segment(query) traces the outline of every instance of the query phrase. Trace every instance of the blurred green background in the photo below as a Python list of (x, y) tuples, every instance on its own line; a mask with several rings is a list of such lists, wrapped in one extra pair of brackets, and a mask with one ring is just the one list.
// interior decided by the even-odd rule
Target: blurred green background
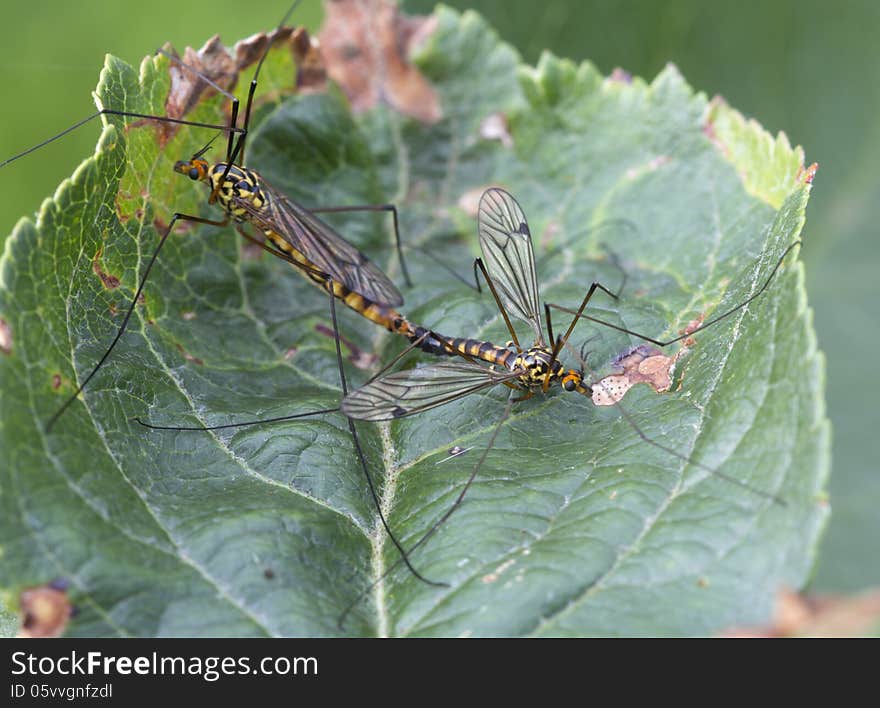
[[(589, 59), (605, 73), (617, 67), (650, 80), (670, 61), (676, 63), (692, 86), (711, 95), (722, 94), (730, 104), (771, 131), (785, 130), (792, 142), (805, 146), (807, 162), (820, 162), (804, 232), (810, 306), (814, 307), (820, 344), (827, 356), (829, 413), (834, 425), (834, 455), (831, 494), (833, 511), (812, 587), (820, 591), (853, 591), (880, 583), (880, 555), (876, 548), (880, 532), (880, 481), (874, 436), (880, 420), (875, 407), (880, 387), (871, 373), (870, 353), (880, 350), (876, 278), (880, 257), (875, 224), (880, 218), (880, 179), (875, 159), (880, 155), (880, 52), (875, 44), (880, 25), (880, 3), (869, 0), (829, 3), (818, 0), (725, 3), (688, 0), (653, 2), (646, 0), (487, 0), (480, 2), (451, 1), (451, 6), (476, 8), (533, 64), (543, 49), (577, 60)], [(14, 3), (4, 8), (3, 73), (6, 93), (0, 123), (0, 160), (28, 147), (95, 110), (91, 98), (106, 51), (135, 63), (168, 40), (178, 47), (202, 43), (217, 32), (227, 43), (276, 25), (285, 9), (285, 1), (243, 4), (229, 0), (182, 2), (155, 0), (145, 5), (98, 0), (81, 0), (76, 3)], [(94, 147), (100, 129), (94, 124), (0, 171), (0, 233), (4, 239), (20, 215), (31, 213)], [(295, 14), (294, 22), (316, 28), (322, 11), (317, 0), (306, 0)], [(406, 0), (409, 11), (429, 12), (433, 0)]]

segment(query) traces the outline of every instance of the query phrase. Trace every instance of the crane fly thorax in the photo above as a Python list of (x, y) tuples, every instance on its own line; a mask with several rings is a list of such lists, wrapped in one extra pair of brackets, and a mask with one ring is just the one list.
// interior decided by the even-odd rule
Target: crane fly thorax
[(553, 353), (549, 348), (536, 346), (520, 352), (514, 361), (513, 368), (525, 370), (519, 379), (520, 383), (530, 388), (537, 388), (542, 387), (548, 374), (551, 382), (559, 377), (563, 372), (563, 368), (559, 361), (553, 357)]
[(558, 382), (565, 391), (571, 392), (575, 391), (584, 395), (592, 396), (592, 388), (584, 381), (583, 372), (571, 369), (565, 369), (559, 361), (553, 355), (552, 350), (546, 347), (536, 346), (519, 353), (514, 362), (512, 369), (524, 369), (524, 373), (519, 378), (520, 384), (531, 390), (536, 390), (542, 388), (549, 375), (549, 383)]
[[(209, 177), (212, 190), (221, 206), (226, 210), (229, 215), (239, 221), (249, 220), (255, 213), (263, 212), (266, 208), (268, 201), (266, 194), (260, 188), (261, 179), (257, 173), (249, 169), (233, 165), (226, 174), (227, 163), (217, 163), (211, 168)], [(248, 203), (250, 209), (245, 208), (244, 203)]]

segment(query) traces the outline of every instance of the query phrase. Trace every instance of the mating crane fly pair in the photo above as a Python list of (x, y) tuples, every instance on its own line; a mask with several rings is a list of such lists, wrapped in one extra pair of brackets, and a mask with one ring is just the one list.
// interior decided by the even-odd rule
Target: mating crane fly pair
[[(516, 390), (515, 403), (558, 384), (564, 391), (589, 396), (595, 383), (587, 380), (584, 368), (566, 369), (559, 360), (579, 320), (586, 319), (661, 346), (668, 346), (713, 325), (742, 308), (765, 291), (794, 243), (788, 246), (765, 281), (747, 300), (684, 335), (664, 342), (590, 316), (584, 310), (597, 289), (616, 299), (617, 294), (593, 282), (577, 309), (544, 304), (547, 338), (543, 328), (532, 242), (525, 214), (514, 198), (502, 189), (489, 189), (481, 199), (477, 226), (484, 260), (476, 261), (510, 332), (512, 344), (506, 347), (471, 338), (449, 337), (413, 323), (397, 311), (404, 298), (379, 267), (314, 214), (358, 209), (391, 211), (403, 275), (409, 280), (403, 259), (396, 209), (390, 205), (306, 209), (270, 186), (258, 173), (244, 166), (246, 140), (259, 73), (272, 44), (262, 54), (249, 87), (242, 126), (238, 126), (239, 102), (235, 97), (173, 56), (168, 58), (230, 99), (230, 123), (218, 125), (105, 109), (35, 147), (5, 161), (1, 167), (102, 114), (213, 129), (228, 136), (225, 159), (212, 165), (204, 156), (211, 142), (191, 157), (175, 164), (175, 171), (210, 187), (209, 203), (216, 203), (226, 212), (221, 220), (175, 213), (151, 255), (119, 327), (104, 354), (49, 421), (49, 428), (69, 408), (104, 364), (127, 327), (158, 255), (178, 220), (223, 227), (231, 221), (242, 236), (289, 263), (330, 295), (331, 315), (336, 330), (335, 299), (372, 321), (409, 339), (411, 348), (456, 359), (403, 371), (383, 372), (355, 392), (348, 393), (342, 364), (338, 331), (336, 345), (343, 397), (340, 407), (262, 421), (175, 430), (201, 430), (233, 427), (260, 422), (277, 422), (343, 411), (347, 418), (354, 445), (381, 522), (401, 555), (401, 559), (417, 577), (431, 583), (414, 569), (384, 516), (352, 419), (383, 421), (415, 414), (499, 384)], [(776, 496), (695, 461), (646, 436), (618, 403), (622, 414), (645, 442), (765, 498), (780, 501)], [(511, 409), (509, 403), (457, 500), (413, 546), (420, 546), (457, 509)], [(555, 338), (552, 326), (551, 307), (574, 315), (564, 334)], [(509, 314), (529, 324), (533, 337), (530, 346), (520, 344)], [(295, 2), (278, 26), (283, 26), (296, 6)], [(244, 230), (249, 225), (259, 233), (258, 238)]]
[[(44, 141), (0, 163), (3, 167), (58, 139), (99, 116), (111, 116), (217, 130), (218, 134), (190, 158), (175, 162), (174, 171), (210, 187), (209, 203), (218, 205), (225, 213), (221, 220), (175, 212), (149, 258), (114, 337), (100, 358), (46, 423), (47, 433), (77, 399), (108, 359), (128, 326), (158, 256), (178, 221), (224, 227), (231, 222), (244, 238), (297, 268), (300, 273), (330, 294), (331, 312), (335, 327), (335, 298), (372, 321), (417, 342), (422, 350), (438, 354), (451, 353), (424, 330), (413, 325), (394, 308), (404, 303), (402, 296), (390, 279), (360, 251), (313, 214), (324, 212), (364, 211), (391, 211), (396, 245), (405, 279), (409, 281), (403, 256), (396, 208), (392, 205), (359, 205), (307, 209), (271, 187), (257, 172), (244, 166), (245, 148), (259, 74), (272, 47), (271, 40), (262, 52), (249, 87), (242, 126), (238, 126), (239, 100), (205, 75), (164, 50), (157, 51), (179, 67), (205, 82), (231, 102), (229, 124), (220, 125), (108, 108), (102, 108), (90, 116)], [(405, 555), (386, 521), (353, 422), (348, 423), (357, 454), (381, 522), (405, 560)], [(228, 136), (225, 159), (212, 165), (203, 157), (216, 138), (223, 133)], [(278, 26), (277, 37), (297, 5), (297, 0), (287, 11)], [(263, 241), (246, 232), (243, 227), (248, 224), (261, 233)], [(307, 413), (297, 417), (309, 417), (337, 411), (337, 409)], [(339, 357), (343, 393), (347, 388)], [(410, 566), (416, 576), (428, 582)]]

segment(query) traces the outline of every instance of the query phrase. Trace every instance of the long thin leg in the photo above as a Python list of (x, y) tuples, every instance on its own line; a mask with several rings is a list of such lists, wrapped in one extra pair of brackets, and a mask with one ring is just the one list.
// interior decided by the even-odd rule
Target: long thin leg
[(619, 298), (624, 289), (629, 277), (628, 273), (622, 265), (618, 256), (608, 245), (603, 243), (599, 245), (605, 252), (613, 266), (621, 273), (621, 281), (613, 296), (615, 300)]
[[(244, 164), (245, 156), (245, 143), (249, 124), (253, 101), (259, 75), (273, 43), (269, 42), (258, 63), (249, 88), (243, 125), (244, 129), (238, 142), (237, 149), (240, 161)], [(279, 23), (278, 28), (282, 27), (290, 17), (301, 0), (295, 0), (286, 12)], [(228, 166), (226, 171), (223, 176), (223, 181), (225, 181), (229, 168)]]
[(193, 222), (221, 227), (227, 224), (228, 220), (217, 221), (179, 213), (175, 213), (159, 242), (155, 248), (124, 317), (123, 321), (111, 343), (101, 358), (91, 371), (49, 420), (46, 426), (46, 432), (50, 431), (58, 419), (76, 399), (107, 359), (125, 330), (145, 285), (148, 277), (160, 251), (164, 245), (177, 220)]
[(295, 419), (339, 412), (341, 408), (337, 407), (301, 413), (254, 421), (206, 426), (180, 426), (158, 425), (153, 424), (143, 421), (139, 416), (132, 419), (146, 428), (154, 430), (177, 431), (210, 431), (244, 427), (257, 424), (266, 424), (284, 422), (288, 422)]
[[(595, 388), (602, 387), (606, 391), (621, 415), (643, 441), (687, 463), (695, 466), (715, 476), (761, 497), (768, 499), (781, 506), (787, 506), (786, 502), (779, 496), (765, 491), (702, 463), (694, 460), (676, 450), (649, 437), (636, 422), (630, 413), (621, 405), (619, 401), (615, 401), (610, 391), (605, 388), (603, 382), (599, 381), (591, 382), (590, 386)], [(573, 348), (569, 347), (572, 352), (579, 360), (582, 370), (590, 371), (588, 364)]]
[(549, 337), (548, 341), (556, 342), (553, 331), (551, 311), (547, 303), (545, 301), (544, 305), (546, 325), (547, 327)]
[(401, 266), (402, 273), (406, 284), (409, 288), (413, 286), (405, 260), (402, 247), (402, 239), (400, 234), (398, 212), (395, 204), (385, 204), (381, 205), (358, 205), (334, 207), (330, 207), (308, 208), (309, 213), (336, 213), (345, 212), (368, 211), (374, 212), (379, 211), (391, 212), (392, 216), (395, 239), (395, 246)]
[[(583, 235), (598, 232), (612, 226), (621, 225), (638, 235), (639, 230), (636, 224), (631, 220), (624, 218), (610, 218), (604, 220), (597, 224), (580, 229), (578, 229), (567, 235), (563, 241), (546, 250), (541, 256), (536, 259), (536, 267), (539, 269), (547, 260), (567, 247), (576, 239)], [(600, 242), (599, 245), (611, 258), (613, 264), (626, 275), (625, 271), (620, 265), (619, 261), (611, 250), (606, 244)], [(618, 294), (622, 288), (618, 288)]]
[(610, 328), (662, 347), (681, 341), (713, 325), (743, 308), (763, 293), (767, 288), (781, 266), (784, 259), (794, 248), (803, 243), (799, 240), (789, 245), (782, 254), (768, 277), (759, 289), (744, 301), (724, 313), (713, 318), (694, 329), (680, 336), (667, 340), (659, 340), (598, 318), (593, 317), (572, 309), (550, 303), (549, 307), (575, 315), (575, 319), (584, 319)]
[[(460, 506), (466, 494), (472, 485), (480, 469), (494, 445), (500, 431), (510, 414), (514, 400), (509, 398), (501, 417), (495, 427), (487, 445), (461, 490), (452, 504), (447, 510), (422, 536), (408, 551), (409, 555), (429, 540)], [(361, 592), (343, 612), (338, 619), (338, 628), (343, 629), (346, 618), (357, 604), (383, 580), (398, 567), (402, 561), (402, 558), (390, 566), (382, 575)]]
[[(617, 299), (617, 296), (600, 283), (594, 281), (590, 286), (580, 306), (577, 310), (566, 332), (561, 338), (563, 346), (568, 341), (581, 314), (597, 289), (602, 291), (613, 298)], [(549, 312), (549, 307), (544, 309)]]
[(321, 278), (330, 278), (327, 274), (316, 268), (300, 262), (291, 257), (290, 255), (282, 251), (272, 244), (260, 240), (247, 233), (239, 223), (235, 228), (239, 234), (248, 241), (257, 246), (271, 255), (287, 262), (304, 272)]
[(489, 288), (499, 310), (502, 315), (512, 339), (517, 348), (521, 349), (517, 336), (504, 306), (481, 258), (477, 258), (474, 265), (480, 269)]
[(474, 283), (472, 283), (428, 249), (422, 246), (414, 245), (407, 248), (418, 251), (428, 257), (444, 270), (457, 280), (461, 282), (469, 288), (478, 292), (482, 292), (479, 282), (476, 275), (476, 265), (474, 265)]
[[(366, 458), (359, 440), (356, 426), (353, 419), (346, 416), (347, 423), (353, 439), (356, 452), (381, 522), (386, 532), (401, 555), (401, 559), (414, 576), (426, 584), (438, 587), (448, 587), (448, 584), (427, 579), (414, 568), (409, 559), (406, 551), (391, 530), (390, 526), (383, 513), (380, 500), (369, 469)], [(336, 300), (330, 288), (330, 307), (335, 343), (338, 367), (343, 399), (347, 394), (347, 385), (344, 370), (336, 311)]]
[[(246, 141), (250, 120), (252, 106), (260, 72), (274, 41), (269, 41), (258, 63), (249, 87), (243, 124), (239, 132), (239, 138), (234, 147), (231, 137), (228, 144), (226, 166), (221, 178), (217, 183), (218, 187), (226, 181), (233, 164), (244, 164)], [(280, 29), (287, 21), (301, 0), (295, 0), (284, 15), (276, 29)], [(237, 120), (239, 109), (238, 99), (233, 98), (231, 121)], [(209, 202), (213, 203), (217, 196), (216, 189), (211, 192)]]
[(102, 109), (53, 136), (30, 148), (0, 162), (1, 168), (49, 144), (102, 115), (112, 115), (151, 120), (159, 122), (213, 129), (221, 131), (228, 131), (241, 134), (242, 129), (236, 128), (231, 128), (227, 125), (220, 125), (152, 115), (108, 109)]
[[(209, 77), (196, 69), (188, 65), (178, 57), (168, 52), (161, 48), (157, 48), (156, 53), (165, 56), (167, 59), (181, 68), (193, 74), (230, 100), (231, 104), (227, 150), (226, 157), (228, 163), (233, 152), (235, 131), (231, 130), (237, 126), (237, 121), (239, 110), (239, 99), (220, 86)], [(248, 126), (244, 126), (245, 133)]]
[[(158, 430), (195, 431), (226, 429), (252, 426), (256, 425), (280, 423), (321, 413), (331, 413), (340, 411), (339, 407), (328, 409), (304, 414), (296, 414), (271, 418), (255, 419), (236, 423), (224, 424), (213, 426), (176, 426), (148, 424), (138, 418), (133, 419), (145, 427)], [(410, 343), (406, 348), (365, 383), (369, 383), (386, 373), (398, 362), (414, 349), (418, 347), (425, 338), (431, 335), (430, 330)], [(467, 360), (473, 362), (472, 358), (459, 354)], [(507, 386), (510, 382), (503, 382)]]
[(546, 393), (549, 387), (550, 379), (550, 374), (553, 364), (556, 360), (562, 348), (566, 345), (577, 322), (580, 315), (583, 311), (597, 289), (601, 290), (613, 298), (617, 299), (617, 295), (608, 290), (605, 286), (597, 282), (593, 282), (570, 324), (565, 334), (554, 340), (553, 336), (552, 321), (550, 307), (546, 302), (544, 306), (547, 323), (548, 331), (551, 337), (550, 341), (554, 341), (550, 363), (547, 374), (544, 379), (542, 389)]
[[(362, 448), (355, 423), (351, 418), (346, 417), (356, 453), (381, 522), (386, 532), (401, 555), (401, 560), (419, 580), (435, 587), (446, 587), (448, 584), (426, 578), (414, 568), (407, 556), (406, 552), (391, 530), (390, 526), (381, 508), (381, 503)], [(153, 430), (192, 431), (208, 431), (242, 427), (258, 423), (269, 423), (286, 422), (297, 419), (338, 412), (341, 408), (337, 407), (250, 422), (209, 426), (159, 426), (144, 422), (138, 417), (134, 418), (140, 425)], [(343, 398), (347, 393), (347, 382), (344, 371), (336, 310), (336, 298), (330, 295), (330, 307), (341, 387)]]

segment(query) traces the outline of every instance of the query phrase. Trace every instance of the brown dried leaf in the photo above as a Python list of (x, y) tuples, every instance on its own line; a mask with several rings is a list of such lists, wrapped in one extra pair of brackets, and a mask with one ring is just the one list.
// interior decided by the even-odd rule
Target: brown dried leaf
[(799, 594), (789, 589), (783, 589), (778, 593), (774, 615), (770, 624), (763, 626), (734, 628), (724, 632), (723, 637), (858, 637), (874, 631), (880, 624), (880, 590), (875, 589), (855, 596), (811, 596)]
[(319, 35), (321, 51), (330, 77), (342, 87), (349, 99), (355, 112), (362, 112), (374, 107), (383, 99), (401, 113), (428, 124), (437, 122), (443, 116), (438, 95), (426, 79), (407, 59), (412, 49), (433, 32), (436, 26), (435, 17), (412, 17), (403, 15), (392, 0), (333, 0), (326, 3), (326, 20)]
[(19, 598), (19, 604), (22, 616), (22, 620), (18, 635), (21, 638), (51, 638), (60, 636), (64, 631), (73, 612), (73, 607), (66, 594), (66, 584), (57, 582), (26, 589), (21, 592)]
[(687, 349), (682, 347), (674, 356), (667, 356), (661, 351), (644, 343), (620, 356), (613, 363), (615, 373), (605, 377), (592, 384), (593, 391), (592, 400), (595, 406), (610, 406), (620, 401), (629, 389), (639, 383), (647, 383), (658, 393), (668, 391), (672, 385), (671, 374), (673, 366)]
[[(214, 90), (202, 75), (226, 91), (233, 92), (240, 73), (260, 60), (270, 42), (275, 47), (287, 44), (300, 70), (300, 58), (311, 62), (306, 68), (312, 90), (317, 90), (317, 74), (321, 70), (314, 64), (316, 51), (309, 54), (306, 49), (311, 43), (306, 30), (283, 27), (268, 33), (259, 33), (238, 42), (231, 50), (223, 45), (218, 34), (213, 37), (199, 50), (186, 47), (182, 60), (170, 44), (162, 48), (164, 52), (178, 61), (172, 60), (170, 68), (171, 84), (165, 107), (167, 116), (180, 119), (184, 117), (199, 101), (206, 92)], [(180, 126), (164, 123), (160, 127), (160, 138), (164, 144), (173, 136)]]
[(312, 38), (304, 28), (298, 28), (293, 34), (291, 39), (293, 52), (297, 67), (297, 90), (304, 93), (322, 92), (326, 90), (327, 84), (327, 71), (317, 38)]

